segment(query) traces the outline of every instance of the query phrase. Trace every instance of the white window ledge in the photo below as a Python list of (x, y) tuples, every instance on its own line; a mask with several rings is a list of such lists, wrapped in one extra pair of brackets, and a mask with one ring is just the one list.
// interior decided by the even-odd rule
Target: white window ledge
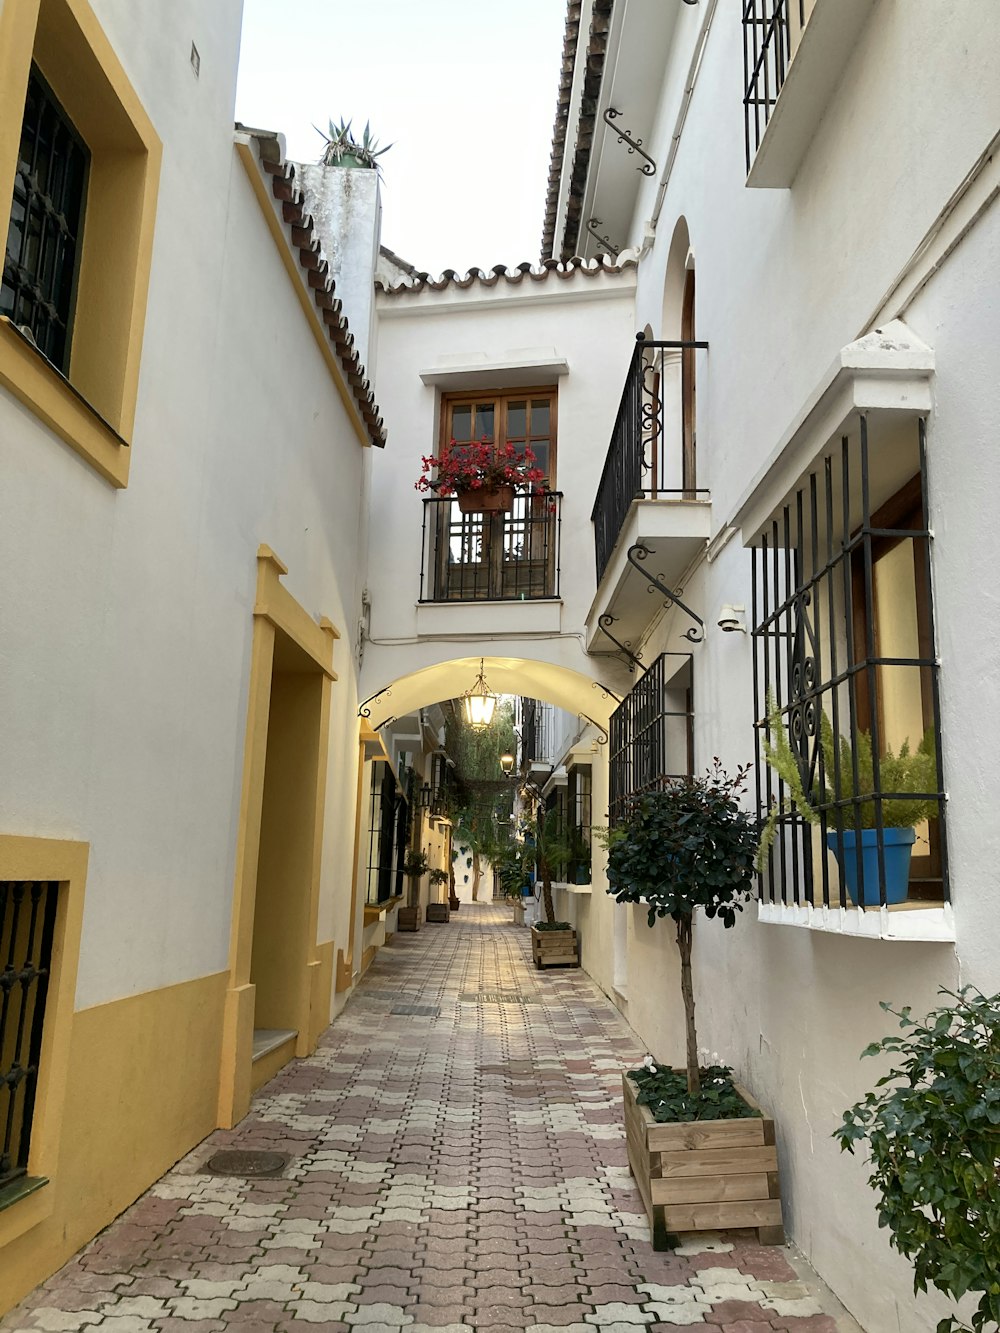
[(422, 603), (416, 606), (416, 634), (443, 634), (478, 642), (484, 637), (561, 631), (562, 599), (554, 598), (519, 601), (485, 601)]
[(758, 903), (758, 920), (765, 924), (795, 926), (823, 932), (863, 938), (901, 941), (953, 942), (955, 938), (954, 914), (950, 904), (934, 905), (911, 902), (888, 907), (864, 909), (770, 903)]

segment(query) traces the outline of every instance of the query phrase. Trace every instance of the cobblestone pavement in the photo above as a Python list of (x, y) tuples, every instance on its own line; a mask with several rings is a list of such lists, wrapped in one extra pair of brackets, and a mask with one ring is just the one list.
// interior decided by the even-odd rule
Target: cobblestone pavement
[[(791, 1249), (757, 1246), (751, 1233), (693, 1237), (675, 1253), (654, 1254), (627, 1164), (620, 1106), (620, 1071), (642, 1056), (632, 1032), (581, 970), (534, 971), (528, 956), (528, 931), (511, 926), (506, 908), (466, 904), (448, 925), (426, 925), (418, 935), (398, 935), (385, 947), (313, 1057), (289, 1066), (255, 1098), (250, 1114), (235, 1130), (215, 1132), (74, 1259), (0, 1323), (1, 1330), (158, 1330), (171, 1333), (330, 1330), (521, 1333), (632, 1333), (695, 1326), (709, 1333), (858, 1333), (855, 1325)], [(203, 1174), (206, 1158), (223, 1147), (258, 1148), (292, 1154), (282, 1178), (249, 1181)]]

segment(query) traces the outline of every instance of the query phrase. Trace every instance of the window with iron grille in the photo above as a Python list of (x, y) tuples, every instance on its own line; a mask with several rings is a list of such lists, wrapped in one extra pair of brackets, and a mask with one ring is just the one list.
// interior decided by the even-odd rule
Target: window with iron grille
[(663, 653), (643, 673), (610, 718), (610, 780), (609, 823), (613, 828), (624, 819), (630, 799), (647, 792), (663, 789), (670, 781), (689, 776), (693, 773), (693, 702), (691, 656), (685, 653)]
[(574, 835), (574, 860), (569, 869), (569, 879), (578, 883), (587, 883), (590, 879), (590, 859), (592, 816), (592, 766), (588, 765), (571, 765), (568, 776), (568, 802), (569, 816)]
[(749, 171), (762, 140), (804, 29), (816, 4), (816, 0), (743, 0), (745, 144), (746, 148), (746, 166)]
[(397, 829), (397, 804), (402, 804), (399, 800), (397, 783), (391, 765), (384, 762), (372, 763), (370, 799), (368, 873), (366, 901), (370, 904), (382, 903), (392, 897), (398, 856), (396, 851)]
[[(753, 554), (754, 683), (758, 734), (757, 791), (762, 818), (774, 808), (778, 833), (759, 887), (765, 904), (878, 908), (901, 900), (947, 901), (948, 885), (937, 661), (935, 656), (926, 478), (926, 428), (923, 420), (902, 426), (886, 418), (871, 422), (863, 414), (758, 535)], [(786, 737), (814, 820), (808, 823), (792, 798), (787, 783), (765, 759), (761, 747)], [(903, 748), (925, 754), (926, 789), (899, 788), (895, 758)]]
[(89, 152), (36, 67), (32, 66), (27, 92), (0, 290), (0, 314), (30, 333), (38, 348), (64, 373), (68, 372), (74, 302), (80, 253)]
[(59, 885), (53, 881), (0, 881), (0, 1192), (27, 1174)]

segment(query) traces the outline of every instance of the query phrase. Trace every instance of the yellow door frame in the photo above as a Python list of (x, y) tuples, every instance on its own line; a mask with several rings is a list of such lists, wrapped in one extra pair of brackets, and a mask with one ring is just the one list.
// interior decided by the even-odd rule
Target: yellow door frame
[(311, 864), (306, 973), (295, 1055), (309, 1055), (328, 1021), (334, 945), (316, 943), (329, 747), (332, 683), (338, 678), (333, 669), (333, 646), (340, 633), (325, 616), (317, 623), (279, 581), (288, 569), (269, 547), (262, 544), (257, 551), (257, 580), (232, 917), (228, 988), (225, 1004), (218, 1114), (220, 1126), (231, 1127), (245, 1116), (250, 1106), (255, 990), (250, 977), (268, 729), (276, 634), (281, 631), (315, 662), (323, 677)]

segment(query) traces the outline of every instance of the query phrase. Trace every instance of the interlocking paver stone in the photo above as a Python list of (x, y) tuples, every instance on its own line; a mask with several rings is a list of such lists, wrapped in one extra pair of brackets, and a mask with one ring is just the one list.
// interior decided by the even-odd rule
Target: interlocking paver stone
[[(313, 1333), (318, 1327), (336, 1333), (473, 1333), (638, 1333), (689, 1325), (709, 1333), (859, 1333), (791, 1251), (720, 1233), (689, 1235), (674, 1253), (652, 1252), (640, 1199), (630, 1178), (620, 1116), (620, 1074), (645, 1054), (620, 1016), (580, 970), (539, 976), (530, 965), (528, 931), (510, 926), (507, 911), (491, 904), (467, 904), (448, 926), (404, 937), (383, 949), (313, 1056), (289, 1066), (255, 1096), (250, 1115), (236, 1128), (215, 1133), (150, 1189), (128, 1212), (0, 1323), (0, 1333), (115, 1333)], [(291, 1154), (284, 1179), (253, 1181), (200, 1175), (203, 1162), (219, 1148), (262, 1148)], [(437, 1009), (437, 1019), (389, 1011), (406, 1004)], [(531, 1004), (478, 1002), (480, 994), (524, 996)]]

